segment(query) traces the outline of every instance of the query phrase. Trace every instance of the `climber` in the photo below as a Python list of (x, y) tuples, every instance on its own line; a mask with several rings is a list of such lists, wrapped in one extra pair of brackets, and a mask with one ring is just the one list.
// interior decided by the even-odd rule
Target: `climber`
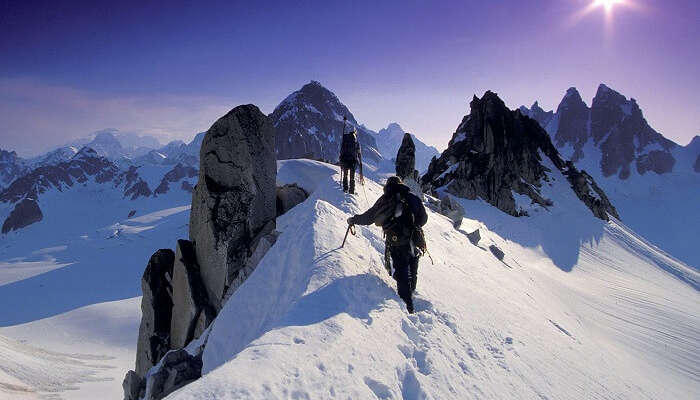
[[(366, 213), (352, 216), (347, 221), (349, 225), (368, 225), (373, 223), (377, 226), (381, 226), (385, 235), (385, 256), (390, 256), (390, 262), (386, 263), (387, 270), (391, 275), (391, 265), (393, 265), (393, 277), (396, 281), (398, 294), (406, 304), (409, 314), (414, 312), (412, 295), (415, 290), (419, 257), (426, 251), (426, 246), (422, 228), (427, 221), (427, 214), (421, 199), (412, 193), (399, 177), (393, 176), (388, 178), (384, 188), (384, 193)], [(389, 257), (385, 257), (388, 262)]]
[[(359, 165), (360, 173), (360, 183), (363, 184), (362, 163), (361, 151), (357, 136), (357, 131), (354, 127), (349, 133), (343, 134), (340, 151), (340, 155), (339, 159), (342, 172), (343, 191), (351, 194), (355, 194), (355, 170)], [(350, 182), (348, 188), (348, 173)]]

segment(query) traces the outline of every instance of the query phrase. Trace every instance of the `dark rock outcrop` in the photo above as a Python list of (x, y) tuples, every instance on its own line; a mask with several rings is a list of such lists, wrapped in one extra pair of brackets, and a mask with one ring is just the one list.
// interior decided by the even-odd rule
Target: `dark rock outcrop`
[(672, 170), (675, 163), (675, 160), (671, 153), (665, 151), (653, 150), (646, 154), (642, 154), (637, 158), (636, 163), (638, 173), (642, 175), (648, 171), (652, 171), (658, 174), (668, 173)]
[(43, 215), (37, 203), (34, 199), (25, 198), (16, 204), (14, 208), (3, 224), (2, 229), (2, 233), (7, 233), (14, 230), (20, 229), (42, 220), (43, 219)]
[(463, 119), (445, 151), (440, 158), (432, 162), (422, 181), (424, 188), (438, 192), (441, 188), (454, 195), (469, 199), (481, 198), (505, 212), (515, 216), (528, 215), (525, 211), (517, 208), (513, 193), (526, 196), (544, 208), (551, 206), (552, 201), (543, 197), (540, 192), (542, 185), (550, 180), (548, 173), (552, 171), (545, 166), (542, 157), (547, 157), (555, 167), (566, 176), (579, 198), (595, 197), (604, 211), (600, 213), (596, 207), (587, 204), (597, 217), (607, 220), (607, 213), (617, 217), (617, 212), (597, 186), (592, 189), (598, 196), (591, 194), (592, 179), (579, 179), (580, 172), (570, 163), (565, 163), (552, 143), (546, 131), (535, 121), (517, 111), (510, 111), (494, 92), (487, 91), (481, 99), (474, 97), (471, 103), (471, 113)]
[(448, 194), (444, 193), (438, 193), (440, 202), (439, 212), (449, 218), (453, 222), (453, 226), (457, 229), (461, 226), (462, 220), (465, 214), (464, 208), (454, 199)]
[(145, 389), (145, 378), (149, 369), (158, 363), (161, 359), (170, 349), (170, 329), (173, 303), (171, 294), (173, 289), (171, 284), (175, 255), (171, 249), (160, 249), (152, 255), (144, 272), (142, 280), (142, 291), (143, 295), (141, 305), (142, 317), (139, 332), (135, 370), (127, 373), (123, 383), (125, 399), (134, 400), (142, 397)]
[[(394, 159), (403, 141), (404, 136), (406, 133), (398, 123), (391, 123), (385, 128), (379, 130), (375, 136), (377, 148), (383, 157), (388, 160)], [(409, 134), (415, 146), (415, 169), (421, 171), (425, 171), (433, 157), (439, 156), (439, 152), (435, 147), (429, 146), (424, 143), (414, 134)]]
[(169, 184), (177, 182), (185, 178), (192, 178), (197, 176), (198, 172), (194, 167), (185, 165), (178, 163), (170, 171), (165, 174), (160, 183), (153, 192), (154, 196), (167, 193), (169, 189)]
[(503, 261), (505, 254), (500, 248), (495, 245), (491, 245), (490, 244), (489, 249), (494, 256), (501, 261)]
[(408, 177), (413, 177), (415, 169), (415, 145), (409, 133), (405, 133), (401, 145), (398, 150), (395, 163), (397, 176), (404, 180)]
[(275, 190), (276, 170), (274, 151), (274, 130), (268, 118), (253, 105), (238, 106), (215, 122), (206, 135), (201, 147), (199, 181), (194, 190), (190, 221), (190, 237), (196, 248), (197, 263), (201, 266), (202, 278), (211, 303), (219, 311), (227, 291), (239, 285), (255, 267), (248, 262), (261, 239), (272, 232), (275, 226), (276, 206)]
[(285, 213), (308, 198), (308, 193), (302, 188), (295, 184), (288, 184), (276, 188), (276, 215), (279, 216)]
[(169, 352), (164, 356), (159, 367), (147, 380), (144, 400), (160, 400), (176, 390), (201, 377), (201, 372), (203, 364), (201, 354), (194, 356), (190, 354), (184, 349), (178, 349)]
[(377, 149), (373, 132), (358, 123), (353, 115), (338, 97), (318, 82), (312, 81), (293, 93), (278, 105), (269, 117), (276, 131), (276, 141), (275, 148), (277, 159), (305, 158), (337, 161), (339, 157), (339, 149), (344, 128), (343, 117), (347, 116), (346, 131), (354, 127), (358, 132), (358, 138), (361, 148), (364, 161), (377, 162), (382, 158)]
[(582, 99), (576, 88), (570, 87), (567, 91), (557, 109), (558, 124), (554, 139), (558, 148), (570, 143), (574, 150), (571, 157), (572, 161), (576, 162), (584, 156), (582, 149), (588, 139), (588, 126), (590, 113), (589, 109)]
[(694, 171), (700, 173), (700, 154), (698, 154), (698, 155), (696, 158), (694, 165), (693, 164)]
[[(126, 374), (123, 384), (125, 400), (160, 399), (201, 376), (202, 363), (201, 356), (207, 341), (208, 329), (227, 298), (250, 274), (275, 241), (276, 195), (275, 191), (276, 171), (273, 128), (268, 119), (253, 105), (238, 106), (215, 122), (206, 134), (201, 147), (199, 180), (193, 192), (190, 219), (190, 240), (178, 240), (175, 254), (170, 250), (161, 250), (152, 257), (144, 275), (142, 309), (143, 313), (137, 350), (136, 369)], [(162, 181), (171, 183), (193, 174), (190, 167), (178, 165)], [(291, 204), (298, 193), (290, 185), (286, 190), (285, 202)]]
[(178, 240), (176, 249), (172, 280), (172, 297), (173, 303), (170, 330), (170, 348), (176, 349), (183, 347), (193, 340), (198, 338), (214, 319), (216, 315), (215, 310), (209, 305), (208, 296), (202, 280), (200, 267), (197, 263), (193, 243), (187, 240)]
[(557, 123), (552, 134), (557, 148), (563, 148), (570, 145), (573, 150), (571, 160), (575, 163), (584, 158), (583, 148), (590, 141), (592, 147), (600, 151), (600, 164), (601, 172), (604, 177), (617, 175), (621, 179), (628, 179), (635, 164), (638, 174), (650, 172), (661, 174), (672, 172), (676, 160), (670, 151), (678, 146), (650, 127), (644, 117), (640, 108), (634, 99), (629, 99), (601, 83), (589, 109), (583, 101), (575, 88), (568, 89), (558, 108), (554, 118)]
[(526, 115), (535, 120), (540, 124), (540, 126), (546, 129), (554, 117), (554, 111), (545, 111), (539, 106), (538, 101), (535, 101), (532, 106), (528, 109), (527, 107), (523, 106), (520, 107), (520, 110), (523, 115)]
[(27, 169), (27, 165), (23, 159), (17, 156), (16, 152), (12, 151), (8, 151), (0, 149), (0, 188), (6, 187), (17, 178), (25, 173)]
[(478, 244), (481, 239), (480, 233), (479, 229), (476, 229), (476, 230), (466, 235), (469, 240), (474, 246), (478, 246)]

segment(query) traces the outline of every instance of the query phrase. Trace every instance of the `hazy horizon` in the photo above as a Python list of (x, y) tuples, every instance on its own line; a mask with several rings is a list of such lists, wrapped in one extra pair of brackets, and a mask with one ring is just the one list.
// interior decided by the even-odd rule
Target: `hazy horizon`
[(453, 1), (436, 4), (416, 1), (358, 2), (351, 7), (345, 2), (234, 4), (225, 1), (205, 8), (188, 2), (176, 7), (172, 3), (120, 4), (94, 2), (69, 7), (52, 3), (25, 2), (0, 6), (0, 51), (5, 56), (0, 64), (0, 147), (25, 156), (35, 155), (105, 128), (154, 136), (164, 143), (173, 139), (188, 140), (237, 104), (254, 103), (268, 115), (284, 97), (315, 79), (338, 95), (360, 122), (376, 132), (393, 121), (436, 148), (443, 150), (463, 116), (473, 95), (481, 96), (487, 89), (498, 93), (511, 109), (537, 101), (546, 110), (555, 109), (568, 87), (575, 86), (589, 106), (600, 82), (637, 101), (651, 127), (683, 146), (700, 132), (697, 98), (700, 88), (696, 67), (700, 62), (699, 3), (691, 1), (626, 0), (608, 13), (601, 6), (584, 13), (594, 0), (545, 0), (535, 3), (506, 0), (495, 3)]

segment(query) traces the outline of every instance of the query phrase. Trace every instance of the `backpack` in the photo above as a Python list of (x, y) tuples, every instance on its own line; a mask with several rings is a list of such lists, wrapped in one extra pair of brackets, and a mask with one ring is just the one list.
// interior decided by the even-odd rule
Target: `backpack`
[(357, 138), (355, 134), (351, 133), (347, 134), (344, 134), (342, 138), (339, 160), (344, 163), (352, 163), (356, 162), (357, 152)]
[(422, 252), (427, 251), (427, 246), (422, 228), (427, 222), (427, 214), (421, 199), (412, 193), (408, 192), (404, 194), (397, 193), (394, 204), (394, 212), (383, 227), (388, 242), (390, 246), (396, 246), (411, 243)]

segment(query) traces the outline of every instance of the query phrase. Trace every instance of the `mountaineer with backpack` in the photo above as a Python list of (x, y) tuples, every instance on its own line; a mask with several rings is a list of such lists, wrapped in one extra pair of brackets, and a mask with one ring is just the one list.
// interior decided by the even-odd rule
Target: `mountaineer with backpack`
[(373, 223), (382, 227), (386, 239), (385, 257), (387, 271), (391, 274), (393, 264), (393, 277), (396, 281), (398, 294), (406, 304), (409, 313), (414, 313), (412, 294), (416, 287), (419, 256), (427, 251), (425, 240), (422, 227), (427, 221), (427, 214), (421, 199), (412, 193), (399, 177), (393, 176), (387, 180), (384, 189), (384, 193), (369, 210), (364, 213), (350, 217), (347, 221), (349, 225), (369, 225)]
[[(342, 174), (343, 191), (351, 194), (355, 194), (355, 170), (359, 165), (360, 173), (360, 183), (363, 184), (362, 161), (360, 146), (357, 137), (357, 131), (354, 127), (349, 133), (343, 133), (342, 138), (339, 158)], [(350, 175), (349, 180), (350, 180), (348, 188), (348, 174)]]

